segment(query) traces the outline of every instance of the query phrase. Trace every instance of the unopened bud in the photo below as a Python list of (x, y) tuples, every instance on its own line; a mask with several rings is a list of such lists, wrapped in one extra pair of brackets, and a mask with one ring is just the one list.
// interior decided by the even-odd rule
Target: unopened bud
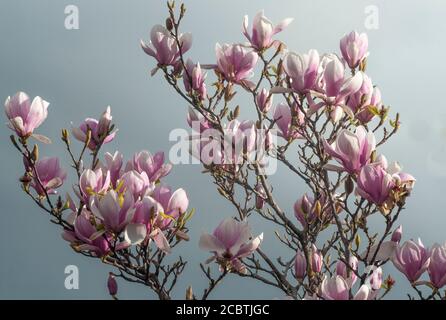
[(38, 145), (34, 145), (31, 155), (32, 159), (34, 162), (38, 161), (39, 157), (39, 152)]
[(62, 139), (64, 142), (68, 142), (69, 140), (69, 134), (67, 129), (62, 129)]
[(194, 300), (194, 298), (192, 286), (188, 286), (186, 290), (186, 300)]
[(359, 234), (356, 234), (355, 237), (355, 244), (358, 249), (361, 243), (361, 238)]
[(109, 294), (114, 298), (118, 291), (118, 286), (114, 275), (111, 273), (109, 273), (108, 282), (107, 280), (107, 285), (109, 292)]
[(401, 224), (397, 229), (395, 229), (391, 237), (391, 241), (398, 243), (399, 243), (402, 237), (402, 231), (403, 233), (402, 226)]
[(352, 193), (354, 189), (354, 185), (353, 180), (350, 175), (349, 175), (346, 180), (345, 183), (345, 191), (347, 195), (351, 194)]
[(171, 19), (172, 18), (167, 18), (165, 22), (166, 29), (169, 31), (171, 31), (173, 28), (173, 23)]

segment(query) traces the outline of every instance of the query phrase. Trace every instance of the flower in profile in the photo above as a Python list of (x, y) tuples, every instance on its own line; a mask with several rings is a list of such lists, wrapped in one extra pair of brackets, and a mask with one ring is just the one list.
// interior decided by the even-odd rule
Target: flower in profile
[(349, 66), (349, 67), (353, 69), (357, 67), (363, 59), (367, 56), (368, 52), (367, 53), (368, 47), (368, 39), (367, 34), (363, 33), (359, 34), (355, 31), (353, 31), (343, 37), (340, 41), (340, 47), (342, 55), (345, 60)]
[(395, 185), (394, 181), (391, 175), (379, 164), (373, 163), (364, 166), (361, 170), (358, 176), (357, 183), (357, 193), (362, 197), (374, 203), (379, 206), (383, 205), (384, 203), (388, 201), (391, 194), (391, 192)]
[(26, 138), (33, 135), (35, 129), (41, 125), (47, 117), (48, 113), (47, 108), (48, 110), (49, 103), (38, 96), (31, 101), (30, 97), (25, 92), (17, 92), (12, 98), (8, 97), (5, 102), (5, 112), (9, 122), (9, 128), (15, 131), (19, 137)]
[(186, 63), (186, 71), (183, 75), (183, 83), (187, 92), (193, 91), (197, 92), (200, 99), (203, 100), (206, 98), (207, 92), (205, 81), (207, 75), (203, 73), (201, 67), (199, 63), (195, 64), (189, 58)]
[(436, 244), (433, 245), (430, 251), (430, 261), (428, 269), (429, 276), (432, 284), (437, 288), (441, 288), (446, 285), (446, 243), (442, 244), (444, 245)]
[(98, 147), (102, 145), (110, 142), (114, 139), (116, 132), (110, 132), (111, 114), (111, 110), (108, 106), (106, 110), (99, 121), (95, 119), (91, 118), (87, 118), (77, 127), (73, 127), (72, 130), (73, 136), (78, 140), (85, 143), (89, 140), (87, 146), (90, 150), (95, 151)]
[(288, 104), (284, 103), (279, 103), (275, 108), (273, 117), (276, 122), (278, 129), (278, 135), (288, 141), (293, 139), (297, 139), (301, 137), (300, 128), (304, 125), (305, 121), (305, 116), (302, 111), (298, 107), (294, 106), (296, 115), (296, 123), (293, 123), (293, 117), (292, 112)]
[(253, 73), (253, 71), (258, 59), (257, 53), (239, 44), (225, 44), (221, 45), (217, 43), (216, 45), (217, 67), (218, 71), (222, 74), (227, 81), (240, 84), (247, 83), (247, 79), (251, 77)]
[(248, 26), (248, 17), (246, 14), (243, 21), (243, 33), (250, 43), (253, 48), (259, 51), (266, 49), (274, 45), (278, 45), (281, 43), (278, 41), (274, 41), (273, 38), (274, 35), (280, 32), (290, 24), (294, 20), (291, 18), (287, 18), (283, 20), (275, 27), (270, 20), (265, 16), (263, 10), (255, 15), (252, 26), (251, 33), (249, 33)]
[(340, 171), (346, 171), (352, 174), (357, 173), (361, 170), (361, 168), (370, 162), (371, 153), (376, 149), (376, 141), (373, 133), (366, 130), (363, 126), (359, 126), (354, 133), (346, 129), (342, 129), (339, 133), (334, 143), (330, 144), (325, 140), (323, 140), (325, 153), (326, 152), (342, 165), (342, 167), (331, 165), (327, 165), (328, 170), (329, 169)]
[(180, 53), (183, 54), (191, 48), (192, 44), (192, 35), (189, 33), (181, 34), (178, 39), (181, 47), (181, 52), (174, 37), (171, 34), (163, 25), (156, 25), (151, 29), (150, 36), (150, 42), (147, 44), (141, 40), (141, 47), (146, 54), (156, 59), (159, 65), (164, 66), (174, 66), (179, 62)]
[(306, 54), (302, 54), (291, 52), (285, 55), (283, 63), (284, 70), (289, 77), (291, 81), (291, 88), (295, 91), (300, 94), (304, 94), (311, 90), (316, 89), (317, 84), (317, 80), (319, 73), (319, 68), (320, 58), (318, 52), (315, 50), (311, 50)]
[(395, 267), (401, 272), (406, 275), (407, 279), (411, 282), (414, 282), (419, 279), (422, 274), (426, 271), (430, 264), (430, 260), (429, 250), (426, 249), (420, 239), (416, 243), (412, 240), (406, 241), (402, 246), (398, 246), (395, 251), (393, 256), (392, 261)]
[(232, 218), (227, 218), (221, 222), (212, 234), (203, 234), (200, 238), (199, 245), (202, 250), (206, 250), (212, 252), (213, 256), (209, 261), (216, 259), (219, 264), (224, 268), (233, 269), (238, 272), (244, 272), (245, 268), (241, 260), (242, 259), (252, 254), (259, 246), (263, 239), (263, 233), (252, 239), (250, 228), (247, 222), (239, 222)]
[(320, 287), (321, 295), (325, 300), (349, 300), (349, 293), (350, 287), (347, 282), (341, 275), (336, 275), (332, 277), (326, 277), (324, 278)]
[[(38, 177), (34, 176), (31, 185), (36, 191), (40, 196), (45, 196), (45, 193), (50, 194), (55, 194), (57, 193), (56, 189), (60, 187), (65, 180), (67, 175), (65, 171), (60, 166), (59, 158), (55, 157), (50, 158), (46, 157), (39, 160), (35, 163), (35, 169)], [(25, 159), (25, 166), (28, 167), (27, 162)]]

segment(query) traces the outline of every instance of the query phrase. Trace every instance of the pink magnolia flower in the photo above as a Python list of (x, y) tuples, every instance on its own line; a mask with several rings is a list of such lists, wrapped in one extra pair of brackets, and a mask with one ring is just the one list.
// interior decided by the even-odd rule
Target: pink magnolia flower
[(256, 99), (256, 101), (257, 105), (261, 112), (266, 113), (269, 111), (273, 103), (273, 97), (265, 87), (257, 94)]
[(316, 273), (317, 273), (321, 272), (323, 264), (323, 256), (321, 252), (317, 248), (314, 244), (312, 244), (311, 249), (311, 263), (312, 271)]
[(89, 212), (84, 208), (79, 216), (75, 215), (75, 219), (73, 223), (74, 231), (65, 230), (62, 235), (63, 239), (69, 242), (79, 251), (89, 251), (95, 254), (96, 256), (101, 257), (105, 255), (110, 251), (109, 244), (107, 240), (111, 240), (111, 238), (105, 235), (103, 231), (98, 231), (91, 221), (96, 220), (97, 224), (101, 223)]
[(294, 266), (294, 269), (296, 278), (301, 280), (305, 277), (307, 270), (306, 271), (307, 267), (306, 258), (304, 252), (303, 252), (299, 250), (298, 251), (296, 255)]
[(152, 156), (150, 152), (146, 151), (142, 151), (135, 154), (132, 160), (127, 163), (126, 167), (126, 171), (136, 170), (139, 173), (145, 173), (150, 181), (154, 183), (160, 179), (168, 175), (172, 168), (172, 164), (165, 163), (165, 158), (163, 152), (159, 152)]
[(345, 60), (349, 66), (349, 67), (353, 69), (357, 67), (362, 60), (367, 56), (368, 52), (367, 53), (368, 47), (368, 38), (365, 33), (359, 34), (355, 31), (353, 31), (349, 34), (344, 36), (340, 41), (340, 47), (342, 55)]
[(9, 122), (9, 128), (15, 131), (17, 135), (23, 138), (26, 138), (32, 135), (35, 129), (39, 127), (47, 117), (48, 113), (47, 111), (49, 103), (38, 96), (34, 98), (32, 102), (27, 94), (23, 92), (17, 92), (12, 98), (8, 97), (5, 102), (5, 112)]
[(110, 272), (107, 282), (107, 287), (111, 296), (115, 296), (117, 294), (118, 290), (118, 285), (114, 275), (111, 273)]
[(274, 35), (280, 32), (290, 24), (294, 20), (291, 18), (287, 18), (282, 21), (275, 27), (272, 23), (268, 18), (264, 16), (263, 10), (256, 14), (253, 20), (253, 24), (252, 29), (250, 34), (248, 30), (248, 17), (246, 14), (243, 21), (243, 33), (250, 43), (252, 47), (259, 51), (266, 49), (277, 43), (278, 42), (271, 39)]
[(300, 54), (292, 52), (285, 55), (283, 65), (285, 72), (290, 77), (291, 81), (291, 88), (300, 94), (304, 94), (310, 90), (316, 89), (318, 74), (320, 58), (318, 52), (315, 50), (311, 50), (306, 54)]
[(446, 243), (442, 244), (444, 245), (436, 244), (433, 245), (430, 251), (430, 261), (428, 271), (431, 282), (436, 288), (440, 288), (446, 285)]
[(87, 118), (81, 123), (79, 127), (72, 127), (72, 133), (76, 139), (82, 142), (86, 142), (88, 130), (92, 131), (91, 132), (91, 138), (88, 147), (92, 151), (96, 150), (99, 145), (108, 143), (112, 141), (115, 137), (116, 131), (109, 134), (108, 133), (111, 120), (111, 110), (108, 106), (106, 110), (99, 121), (95, 119), (91, 118)]
[(197, 92), (199, 97), (203, 100), (206, 98), (207, 92), (206, 83), (205, 85), (206, 74), (203, 73), (201, 67), (199, 63), (195, 64), (189, 58), (186, 63), (186, 71), (183, 76), (183, 83), (187, 92), (193, 91)]
[(197, 133), (201, 133), (211, 128), (212, 128), (212, 124), (203, 117), (200, 117), (193, 109), (189, 107), (188, 111), (187, 120), (188, 125)]
[(352, 112), (345, 105), (347, 98), (352, 94), (358, 91), (363, 81), (363, 73), (359, 72), (350, 77), (346, 77), (344, 65), (336, 55), (329, 58), (325, 56), (324, 63), (326, 64), (320, 81), (320, 92), (314, 91), (311, 93), (320, 99), (324, 102), (315, 103), (310, 93), (307, 93), (307, 98), (310, 107), (308, 115), (310, 115), (320, 108), (324, 106), (328, 107), (332, 121), (336, 123), (341, 119), (345, 112), (352, 116)]
[(348, 105), (355, 114), (355, 116), (361, 123), (365, 124), (371, 121), (375, 115), (368, 109), (373, 106), (377, 111), (381, 110), (383, 106), (381, 100), (381, 93), (379, 88), (373, 86), (371, 79), (367, 75), (363, 74), (363, 79), (362, 84), (358, 90), (352, 94), (349, 95), (348, 101)]
[(325, 277), (322, 282), (320, 289), (322, 298), (329, 300), (349, 300), (349, 293), (350, 287), (347, 282), (341, 275), (336, 275), (332, 277)]
[(376, 162), (380, 164), (392, 177), (396, 186), (399, 187), (404, 187), (406, 190), (411, 191), (415, 184), (416, 179), (410, 174), (402, 172), (402, 168), (398, 162), (394, 162), (389, 165), (385, 155), (380, 155)]
[(216, 46), (217, 66), (218, 70), (225, 78), (228, 81), (236, 83), (247, 83), (247, 79), (251, 77), (253, 73), (253, 71), (258, 59), (257, 53), (244, 47), (239, 44), (225, 44), (221, 45), (217, 43)]
[[(325, 277), (322, 282), (320, 288), (321, 295), (323, 299), (328, 300), (350, 300), (350, 286), (346, 280), (340, 275), (336, 275), (332, 277)], [(353, 300), (369, 300), (373, 299), (373, 295), (371, 287), (365, 284), (361, 286), (353, 297)]]
[(375, 268), (377, 267), (373, 267), (373, 270), (369, 276), (367, 277), (366, 282), (374, 292), (375, 294), (374, 293), (375, 297), (381, 287), (383, 282), (383, 271), (381, 267)]
[(363, 127), (359, 125), (354, 133), (346, 129), (342, 129), (339, 133), (334, 143), (330, 145), (326, 140), (323, 140), (325, 152), (336, 159), (342, 166), (342, 167), (327, 165), (327, 168), (334, 170), (346, 171), (353, 174), (359, 172), (361, 168), (370, 162), (370, 157), (376, 146), (376, 141), (373, 132), (369, 132)]
[(135, 201), (145, 196), (147, 192), (149, 192), (153, 185), (147, 176), (145, 172), (140, 173), (134, 170), (130, 170), (123, 174), (118, 181), (117, 185), (119, 186), (121, 192), (128, 191), (133, 195)]
[(412, 240), (405, 242), (402, 246), (398, 246), (395, 251), (392, 261), (395, 267), (401, 272), (406, 275), (409, 281), (414, 282), (419, 279), (421, 275), (425, 272), (429, 265), (430, 261), (429, 253), (422, 243), (419, 238), (417, 243)]
[(135, 204), (135, 214), (131, 223), (126, 226), (125, 233), (125, 240), (132, 245), (136, 245), (146, 241), (154, 240), (157, 247), (166, 253), (170, 253), (171, 249), (168, 241), (160, 227), (163, 227), (162, 223), (166, 218), (162, 217), (163, 208), (161, 206), (156, 200), (148, 196), (147, 196)]
[(97, 195), (91, 198), (90, 205), (91, 210), (94, 215), (102, 220), (106, 230), (119, 234), (132, 220), (134, 215), (134, 198), (131, 192), (127, 191), (124, 193), (119, 193), (114, 190), (110, 190), (104, 195)]
[[(62, 185), (65, 180), (67, 175), (65, 171), (60, 167), (59, 159), (56, 157), (48, 158), (46, 157), (39, 160), (35, 163), (35, 168), (37, 172), (38, 180), (36, 176), (31, 183), (31, 185), (36, 191), (40, 196), (45, 196), (45, 191), (49, 194), (55, 194), (57, 193), (56, 189)], [(25, 162), (25, 166), (27, 166), (26, 161)]]
[(180, 188), (174, 191), (169, 187), (160, 185), (156, 187), (151, 196), (159, 204), (164, 216), (169, 216), (170, 218), (166, 218), (160, 219), (159, 223), (159, 227), (161, 230), (165, 230), (171, 225), (172, 221), (177, 219), (186, 212), (189, 204), (189, 200), (186, 192), (184, 189)]
[[(356, 282), (357, 278), (357, 276), (354, 270), (357, 271), (358, 267), (358, 260), (355, 256), (351, 256), (349, 260), (349, 264), (351, 268), (351, 269), (347, 267), (347, 266), (344, 262), (340, 260), (337, 262), (336, 269), (336, 274), (343, 277), (347, 282), (350, 287)], [(350, 275), (348, 278), (348, 273), (350, 270)]]
[(400, 225), (397, 229), (396, 228), (392, 234), (391, 238), (391, 242), (392, 241), (396, 243), (399, 243), (402, 237), (402, 231), (403, 233), (402, 225)]
[(211, 251), (214, 255), (211, 259), (216, 259), (222, 266), (232, 268), (239, 272), (243, 272), (246, 269), (240, 260), (252, 254), (259, 246), (263, 239), (263, 233), (253, 239), (251, 236), (251, 231), (246, 221), (240, 222), (232, 218), (227, 218), (221, 222), (212, 234), (205, 234), (201, 235), (199, 243), (200, 248), (204, 250)]
[(255, 198), (256, 204), (256, 208), (259, 210), (263, 209), (265, 202), (265, 200), (267, 197), (265, 190), (262, 185), (262, 184), (258, 182), (256, 185), (255, 189), (258, 193)]
[(103, 194), (107, 191), (110, 186), (110, 172), (108, 171), (105, 172), (100, 168), (94, 171), (90, 169), (86, 169), (81, 175), (79, 182), (79, 186), (82, 193), (82, 199), (86, 202), (84, 203), (89, 203), (90, 197), (99, 194)]
[(120, 152), (116, 151), (114, 154), (108, 153), (110, 152), (105, 153), (104, 157), (105, 159), (105, 164), (101, 164), (103, 171), (108, 172), (106, 171), (110, 172), (110, 177), (111, 183), (113, 187), (117, 187), (117, 182), (121, 176), (121, 171), (123, 164), (123, 156)]
[(362, 197), (378, 205), (383, 205), (389, 198), (391, 190), (394, 188), (395, 184), (392, 177), (381, 165), (377, 164), (368, 164), (363, 167), (360, 172), (358, 176), (357, 183), (357, 193)]
[[(297, 139), (301, 137), (301, 135), (299, 132), (299, 128), (293, 126), (292, 118), (292, 114), (289, 106), (285, 103), (279, 103), (275, 108), (273, 117), (277, 125), (279, 130), (278, 134), (283, 138), (288, 141), (292, 139)], [(303, 126), (305, 122), (305, 116), (299, 108), (295, 107), (297, 117), (296, 126)]]
[[(178, 62), (180, 54), (180, 51), (177, 44), (175, 39), (165, 27), (161, 25), (155, 25), (152, 29), (150, 35), (150, 39), (151, 41), (147, 44), (141, 40), (141, 46), (144, 51), (147, 55), (151, 56), (156, 59), (159, 65), (164, 66), (175, 66)], [(190, 33), (186, 33), (179, 36), (179, 40), (181, 47), (181, 53), (183, 54), (188, 51), (191, 47), (192, 43), (192, 36)]]

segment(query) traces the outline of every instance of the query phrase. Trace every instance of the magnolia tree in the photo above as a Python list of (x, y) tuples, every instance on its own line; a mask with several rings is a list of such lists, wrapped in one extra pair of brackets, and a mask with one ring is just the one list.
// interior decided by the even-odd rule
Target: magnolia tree
[[(152, 28), (149, 43), (141, 42), (142, 48), (157, 63), (151, 74), (161, 73), (167, 82), (189, 105), (187, 121), (193, 132), (184, 140), (186, 152), (202, 163), (205, 173), (211, 176), (219, 194), (234, 206), (234, 214), (225, 218), (210, 234), (201, 234), (199, 248), (210, 252), (210, 258), (199, 266), (208, 286), (202, 293), (193, 292), (192, 287), (186, 288), (186, 299), (207, 299), (216, 286), (229, 275), (250, 278), (281, 290), (290, 299), (370, 300), (383, 298), (392, 288), (395, 282), (391, 276), (383, 274), (382, 266), (391, 262), (407, 279), (414, 290), (408, 298), (446, 299), (446, 244), (425, 248), (420, 239), (402, 242), (402, 227), (396, 224), (415, 183), (415, 177), (402, 171), (398, 162), (390, 162), (377, 150), (400, 129), (399, 115), (388, 121), (389, 108), (383, 104), (380, 91), (365, 72), (368, 53), (367, 34), (350, 33), (340, 40), (340, 51), (321, 55), (315, 49), (303, 54), (293, 52), (276, 37), (293, 19), (286, 19), (275, 25), (260, 12), (254, 18), (251, 27), (246, 16), (241, 27), (246, 43), (216, 44), (216, 60), (214, 64), (200, 64), (185, 55), (192, 45), (192, 35), (180, 32), (180, 25), (186, 11), (182, 4), (177, 13), (174, 3), (168, 3), (169, 14), (164, 26), (158, 24)], [(62, 129), (62, 138), (76, 176), (71, 192), (64, 197), (58, 194), (67, 177), (57, 158), (40, 158), (37, 144), (31, 143), (31, 137), (42, 143), (50, 143), (49, 139), (34, 132), (47, 118), (48, 103), (38, 96), (32, 100), (23, 92), (6, 100), (5, 108), (10, 127), (15, 133), (10, 139), (23, 158), (25, 174), (20, 178), (23, 191), (63, 229), (63, 237), (76, 252), (115, 267), (108, 280), (109, 293), (116, 298), (118, 288), (116, 278), (145, 285), (161, 299), (170, 299), (173, 290), (186, 265), (186, 260), (172, 252), (179, 243), (188, 240), (188, 225), (193, 215), (185, 190), (168, 188), (162, 181), (171, 169), (162, 152), (152, 155), (146, 151), (137, 152), (124, 166), (124, 156), (119, 152), (102, 154), (101, 147), (112, 141), (116, 133), (109, 107), (98, 120), (89, 118), (72, 129), (72, 136), (80, 142), (76, 153), (68, 130)], [(281, 204), (275, 197), (273, 176), (276, 161), (289, 171), (289, 179), (301, 179), (306, 187), (293, 204)], [(256, 215), (265, 220), (290, 255), (278, 258), (260, 248), (264, 234), (251, 233), (248, 220)], [(251, 100), (254, 119), (240, 120), (240, 108), (234, 101), (242, 94)], [(371, 229), (369, 221), (374, 215), (381, 224), (381, 230)]]

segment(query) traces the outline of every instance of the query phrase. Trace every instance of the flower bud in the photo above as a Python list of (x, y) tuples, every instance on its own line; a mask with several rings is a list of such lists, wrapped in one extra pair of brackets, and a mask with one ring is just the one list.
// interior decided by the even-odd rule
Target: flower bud
[(117, 293), (118, 291), (118, 286), (115, 277), (112, 273), (109, 273), (108, 282), (107, 280), (107, 285), (109, 292), (110, 295), (114, 297)]
[(305, 256), (303, 252), (302, 251), (298, 251), (296, 255), (294, 267), (295, 273), (296, 278), (300, 280), (301, 280), (305, 277), (307, 265)]
[(402, 235), (402, 227), (401, 225), (396, 229), (395, 229), (391, 237), (391, 241), (398, 243), (400, 242)]
[(194, 300), (194, 296), (192, 286), (188, 286), (186, 290), (186, 300)]

